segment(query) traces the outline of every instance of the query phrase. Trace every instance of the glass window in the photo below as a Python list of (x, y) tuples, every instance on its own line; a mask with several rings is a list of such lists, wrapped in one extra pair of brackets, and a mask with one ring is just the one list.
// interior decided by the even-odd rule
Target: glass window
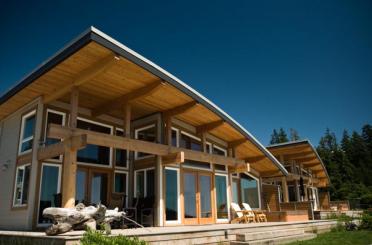
[(258, 181), (255, 179), (245, 174), (240, 174), (241, 180), (241, 190), (242, 202), (248, 203), (251, 207), (252, 208), (259, 208), (259, 196)]
[(76, 203), (80, 203), (87, 204), (86, 195), (86, 189), (87, 173), (86, 171), (77, 169), (76, 180), (76, 196), (75, 194)]
[(238, 192), (239, 179), (235, 178), (232, 178), (232, 200), (233, 198), (232, 202), (237, 203), (239, 203), (239, 190)]
[(100, 203), (104, 205), (107, 205), (107, 201), (108, 179), (108, 175), (105, 173), (96, 173), (98, 172), (94, 173), (93, 174), (91, 181), (91, 202), (94, 206)]
[(226, 156), (227, 156), (227, 151), (224, 149), (220, 148), (216, 146), (214, 146), (213, 149), (213, 154), (217, 155)]
[(32, 148), (33, 141), (34, 137), (34, 133), (36, 117), (36, 112), (35, 110), (27, 114), (22, 117), (21, 128), (20, 140), (19, 153), (23, 153), (31, 150)]
[(155, 196), (154, 189), (155, 178), (154, 173), (154, 169), (146, 169), (144, 170), (139, 170), (135, 171), (135, 183), (136, 181), (135, 196), (138, 197), (153, 197)]
[(294, 202), (297, 201), (296, 194), (295, 186), (291, 185), (288, 185), (288, 194), (289, 200), (290, 202)]
[[(79, 162), (90, 163), (102, 165), (110, 165), (110, 148), (108, 147), (93, 145), (87, 145), (85, 148), (78, 151), (77, 158)], [(84, 120), (78, 119), (77, 123), (77, 127), (81, 129), (90, 130), (96, 132), (104, 133), (107, 134), (111, 134), (111, 127), (100, 125)]]
[[(156, 142), (156, 129), (155, 125), (151, 125), (146, 127), (138, 129), (135, 130), (135, 137), (136, 139), (151, 142)], [(145, 157), (150, 155), (150, 154), (139, 152), (135, 152), (135, 158), (137, 159)]]
[(184, 167), (201, 168), (206, 169), (210, 169), (211, 167), (210, 163), (201, 162), (189, 160), (185, 160), (185, 162), (183, 164)]
[(187, 135), (183, 133), (181, 133), (180, 138), (180, 147), (183, 148), (189, 149), (197, 151), (202, 151), (202, 146), (201, 141), (193, 137)]
[(60, 207), (61, 203), (59, 203), (58, 196), (60, 185), (59, 186), (60, 176), (60, 167), (57, 165), (47, 165), (43, 164), (42, 168), (42, 172), (41, 187), (40, 194), (39, 209), (38, 222), (39, 224), (44, 223), (51, 223), (51, 220), (42, 217), (42, 213), (45, 208), (52, 207)]
[[(122, 167), (127, 168), (128, 160), (128, 154), (126, 150), (119, 149), (115, 149), (115, 166), (120, 167)], [(125, 133), (121, 130), (116, 130), (116, 135), (119, 136), (123, 136), (124, 134)]]
[(115, 192), (119, 193), (123, 193), (127, 194), (127, 173), (121, 172), (115, 172), (114, 189)]
[(227, 192), (227, 176), (217, 175), (215, 175), (215, 183), (216, 193), (217, 213), (217, 218), (220, 219), (228, 219)]
[(217, 164), (213, 165), (215, 166), (215, 170), (219, 171), (223, 171), (226, 172), (226, 165)]
[(26, 165), (25, 165), (17, 167), (16, 174), (15, 184), (14, 197), (13, 205), (15, 206), (19, 206), (26, 205), (28, 200), (29, 181), (30, 177), (30, 164)]
[(166, 220), (169, 221), (174, 221), (178, 220), (178, 194), (179, 196), (178, 189), (178, 171), (173, 169), (165, 169), (165, 180), (166, 184), (165, 188), (166, 206)]
[(195, 218), (197, 217), (196, 196), (197, 191), (196, 180), (196, 175), (192, 173), (186, 173), (188, 172), (184, 173), (184, 179), (183, 183), (184, 187), (184, 204), (185, 202), (184, 211), (184, 218)]
[(177, 147), (178, 147), (178, 130), (172, 129), (172, 146)]

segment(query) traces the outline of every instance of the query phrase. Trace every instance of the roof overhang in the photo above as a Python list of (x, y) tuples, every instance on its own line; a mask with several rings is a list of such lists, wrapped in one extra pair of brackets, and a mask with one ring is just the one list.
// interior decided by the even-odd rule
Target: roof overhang
[[(242, 126), (216, 105), (192, 88), (171, 74), (147, 59), (92, 26), (71, 42), (21, 80), (17, 85), (12, 88), (0, 97), (0, 108), (5, 107), (8, 102), (18, 95), (23, 90), (37, 80), (83, 48), (87, 46), (89, 43), (94, 42), (116, 54), (117, 54), (171, 85), (183, 93), (190, 97), (199, 104), (216, 114), (219, 118), (225, 122), (249, 141), (251, 145), (253, 145), (275, 168), (280, 170), (284, 175), (288, 174), (286, 170), (278, 160), (251, 134)], [(0, 120), (14, 111), (13, 109), (0, 115)], [(253, 160), (252, 168), (255, 164), (258, 166), (262, 160), (257, 160)]]

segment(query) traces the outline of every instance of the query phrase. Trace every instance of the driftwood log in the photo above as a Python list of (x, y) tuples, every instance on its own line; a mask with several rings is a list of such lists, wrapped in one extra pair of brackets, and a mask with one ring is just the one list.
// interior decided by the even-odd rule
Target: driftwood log
[(46, 229), (46, 235), (55, 235), (67, 232), (71, 230), (79, 230), (84, 229), (88, 227), (94, 230), (96, 229), (97, 225), (103, 225), (101, 224), (110, 225), (114, 221), (120, 221), (124, 217), (125, 213), (123, 212), (119, 212), (117, 208), (113, 210), (107, 210), (104, 205), (98, 205), (97, 207), (91, 206), (86, 207), (81, 202), (73, 208), (58, 208), (52, 207), (44, 209), (43, 213), (43, 217), (47, 218), (52, 220), (52, 225)]

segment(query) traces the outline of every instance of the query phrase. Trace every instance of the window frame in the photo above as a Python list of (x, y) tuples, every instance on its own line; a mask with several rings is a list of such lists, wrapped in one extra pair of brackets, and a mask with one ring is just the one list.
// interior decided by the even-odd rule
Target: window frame
[(116, 173), (121, 174), (125, 174), (126, 176), (126, 181), (125, 186), (126, 184), (125, 191), (126, 191), (125, 196), (126, 194), (125, 203), (126, 208), (128, 205), (128, 195), (129, 197), (128, 193), (129, 187), (128, 188), (129, 180), (129, 175), (128, 171), (118, 170), (114, 170), (113, 185), (113, 193), (119, 193), (115, 191), (115, 189)]
[(33, 149), (33, 147), (25, 151), (22, 151), (22, 144), (26, 142), (32, 140), (33, 142), (35, 135), (35, 127), (33, 132), (32, 136), (29, 137), (25, 139), (23, 139), (24, 132), (24, 128), (27, 117), (28, 118), (35, 116), (35, 125), (36, 127), (36, 109), (34, 109), (29, 112), (21, 116), (21, 126), (19, 138), (18, 153), (18, 155), (23, 155), (28, 153), (32, 151)]
[[(155, 131), (155, 139), (159, 138), (157, 136), (156, 128), (156, 123), (151, 123), (153, 124), (149, 124), (149, 125), (137, 128), (134, 131), (134, 137), (137, 141), (138, 139), (138, 132), (154, 127)], [(139, 151), (135, 151), (134, 154), (134, 160), (139, 160), (149, 158), (154, 156), (153, 154), (149, 154), (144, 156), (138, 156)]]
[[(243, 172), (242, 174), (245, 174), (257, 181), (257, 186), (258, 198), (258, 202), (259, 206), (260, 207), (256, 208), (251, 207), (253, 211), (254, 210), (260, 210), (262, 205), (261, 204), (261, 186), (259, 178), (258, 178), (255, 176), (247, 172)], [(239, 175), (239, 183), (240, 195), (240, 199), (242, 199), (242, 195), (241, 191), (242, 193), (241, 186), (241, 178)], [(240, 201), (243, 202), (243, 200)]]
[(43, 166), (47, 166), (58, 167), (58, 178), (57, 193), (60, 193), (61, 191), (62, 165), (57, 163), (52, 163), (42, 162), (41, 167), (40, 174), (39, 189), (37, 207), (36, 222), (37, 222), (36, 226), (39, 227), (45, 227), (50, 225), (52, 223), (39, 223), (39, 216), (40, 204), (41, 192), (42, 182), (43, 170)]
[[(66, 124), (66, 113), (61, 111), (58, 111), (53, 109), (47, 108), (45, 118), (44, 135), (43, 139), (44, 143), (46, 143), (47, 137), (47, 133), (48, 123), (47, 125), (48, 118), (48, 114), (49, 112), (63, 116), (62, 117), (62, 126), (65, 126)], [(52, 161), (61, 162), (63, 159), (63, 155), (59, 155), (59, 158), (57, 159), (50, 158), (52, 159), (47, 159), (48, 161)], [(62, 141), (62, 139), (59, 140)]]
[[(215, 192), (215, 202), (216, 218), (216, 222), (219, 223), (224, 223), (229, 222), (231, 217), (230, 216), (230, 197), (228, 189), (229, 183), (228, 185), (229, 179), (229, 175), (224, 173), (217, 173), (217, 172), (213, 175), (218, 176), (224, 176), (226, 180), (226, 186), (227, 208), (228, 218), (226, 219), (219, 219), (217, 216), (217, 191), (213, 191)], [(213, 181), (216, 182), (216, 180)], [(216, 189), (216, 186), (215, 187)]]
[[(109, 149), (109, 164), (107, 165), (92, 163), (87, 162), (83, 162), (77, 161), (78, 164), (88, 166), (92, 166), (102, 168), (112, 168), (113, 163), (113, 149), (112, 147), (108, 147)], [(111, 125), (95, 121), (81, 117), (77, 117), (77, 121), (79, 120), (94, 124), (105, 127), (110, 129), (110, 134), (108, 135), (113, 135), (113, 131), (114, 127)], [(91, 131), (94, 132), (96, 131)]]
[(154, 177), (156, 180), (155, 173), (155, 167), (150, 167), (148, 168), (138, 169), (134, 171), (134, 192), (133, 197), (137, 198), (137, 173), (143, 171), (144, 171), (144, 196), (142, 197), (147, 197), (147, 171), (152, 170), (154, 170)]
[(177, 220), (171, 220), (167, 221), (166, 216), (166, 183), (164, 183), (164, 195), (165, 199), (164, 204), (164, 216), (165, 224), (181, 224), (182, 220), (181, 211), (181, 207), (180, 188), (180, 170), (179, 168), (171, 167), (166, 167), (165, 166), (163, 175), (164, 177), (164, 182), (166, 181), (165, 176), (165, 170), (170, 170), (177, 171)]
[[(113, 162), (113, 164), (115, 167), (115, 169), (124, 170), (129, 170), (130, 158), (129, 160), (130, 156), (130, 152), (129, 150), (125, 150), (126, 152), (126, 167), (124, 167), (116, 165), (116, 150), (124, 150), (122, 149), (115, 148), (114, 147), (113, 152), (115, 155), (115, 162)], [(116, 133), (116, 131), (120, 131), (124, 133), (124, 129), (117, 127), (114, 130), (115, 136), (117, 136)]]
[(180, 134), (180, 130), (178, 128), (172, 127), (171, 128), (171, 132), (175, 131), (176, 133), (176, 146), (171, 145), (174, 147), (175, 147), (179, 148)]
[[(17, 195), (16, 194), (17, 187), (18, 173), (18, 169), (23, 168), (22, 186), (21, 195), (21, 199), (23, 198), (24, 188), (24, 183), (25, 175), (26, 171), (25, 170), (27, 166), (30, 166), (30, 175), (31, 177), (31, 163), (27, 163), (25, 164), (17, 165), (15, 170), (14, 181), (13, 190), (13, 194), (12, 207), (14, 208), (18, 208), (27, 207), (28, 205), (29, 198), (27, 199), (27, 203), (23, 204), (17, 204), (15, 203)], [(30, 183), (29, 184), (27, 188), (28, 188), (27, 192), (29, 192), (30, 187)], [(29, 181), (30, 181), (30, 177), (29, 179)]]
[[(213, 154), (213, 148), (215, 148), (219, 150), (224, 152), (224, 156), (227, 157), (227, 149), (226, 149), (214, 144), (212, 144), (212, 146), (210, 154)], [(227, 165), (223, 164), (220, 164), (216, 163), (219, 165), (223, 165), (225, 168), (225, 170), (219, 170), (215, 168), (215, 165), (217, 164), (213, 164), (214, 166), (215, 171), (218, 172), (222, 173), (226, 173), (228, 172), (228, 168)]]

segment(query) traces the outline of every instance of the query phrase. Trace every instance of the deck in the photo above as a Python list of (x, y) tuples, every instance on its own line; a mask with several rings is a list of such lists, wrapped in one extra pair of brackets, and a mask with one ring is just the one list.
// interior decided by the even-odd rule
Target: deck
[[(145, 228), (112, 230), (112, 235), (136, 236), (153, 244), (214, 244), (218, 243), (233, 244), (245, 244), (246, 240), (281, 239), (286, 239), (289, 241), (314, 238), (314, 233), (318, 233), (330, 231), (332, 227), (336, 226), (336, 221), (323, 220), (320, 221), (275, 222), (242, 224), (221, 224), (207, 225), (185, 226), (163, 227), (153, 227)], [(32, 241), (32, 244), (43, 244), (70, 245), (75, 244), (83, 235), (84, 231), (73, 231), (65, 234), (52, 237), (48, 237), (42, 232), (1, 231), (0, 232), (0, 244), (8, 244), (21, 241)]]

